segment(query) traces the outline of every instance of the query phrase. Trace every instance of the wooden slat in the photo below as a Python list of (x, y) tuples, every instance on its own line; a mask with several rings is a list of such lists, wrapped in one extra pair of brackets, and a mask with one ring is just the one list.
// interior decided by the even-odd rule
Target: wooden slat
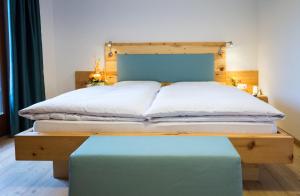
[(173, 47), (178, 47), (187, 45), (192, 46), (212, 46), (225, 47), (226, 45), (226, 43), (224, 42), (139, 42), (135, 43), (113, 43), (114, 48), (115, 47), (130, 46), (138, 46), (136, 47), (143, 46), (141, 47), (148, 46), (156, 46)]
[(157, 132), (153, 133), (149, 132), (117, 132), (119, 133), (101, 132), (96, 133), (90, 132), (79, 132), (75, 133), (65, 132), (57, 132), (41, 133), (29, 131), (30, 132), (21, 133), (16, 136), (16, 160), (67, 160), (70, 154), (83, 142), (91, 135), (105, 136), (103, 135), (118, 136), (180, 136), (224, 136), (228, 137), (239, 153), (244, 163), (291, 163), (293, 158), (293, 138), (283, 133), (273, 134), (227, 134), (196, 133), (184, 132), (169, 133), (167, 132)]
[(145, 45), (145, 47), (141, 45), (135, 46), (125, 46), (127, 45), (121, 46), (114, 46), (117, 51), (118, 54), (198, 54), (217, 53), (219, 50), (219, 46), (199, 46), (181, 45), (182, 44), (175, 46), (169, 45), (171, 46), (165, 45)]

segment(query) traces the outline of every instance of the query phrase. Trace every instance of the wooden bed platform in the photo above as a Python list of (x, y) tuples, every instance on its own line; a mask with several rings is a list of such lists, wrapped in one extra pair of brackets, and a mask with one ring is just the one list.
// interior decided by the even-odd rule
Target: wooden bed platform
[(88, 137), (93, 135), (102, 136), (209, 136), (224, 136), (228, 137), (240, 155), (243, 163), (248, 169), (244, 173), (244, 179), (251, 180), (256, 180), (258, 177), (258, 164), (285, 164), (292, 163), (293, 159), (293, 145), (294, 141), (293, 137), (281, 130), (276, 134), (222, 134), (200, 133), (190, 133), (186, 132), (172, 133), (157, 132), (153, 133), (146, 132), (118, 133), (111, 133), (107, 132), (103, 133), (81, 132), (72, 133), (68, 132), (52, 132), (47, 133), (35, 132), (31, 129), (15, 136), (16, 160), (53, 161), (54, 177), (61, 178), (65, 178), (69, 175), (67, 171), (69, 155), (79, 147)]

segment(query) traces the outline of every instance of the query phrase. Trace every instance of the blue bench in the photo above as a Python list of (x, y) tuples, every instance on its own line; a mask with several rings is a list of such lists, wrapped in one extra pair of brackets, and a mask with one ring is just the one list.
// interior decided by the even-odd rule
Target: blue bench
[(70, 196), (181, 196), (242, 196), (242, 185), (241, 162), (238, 154), (229, 140), (225, 137), (171, 136), (91, 136), (70, 156)]

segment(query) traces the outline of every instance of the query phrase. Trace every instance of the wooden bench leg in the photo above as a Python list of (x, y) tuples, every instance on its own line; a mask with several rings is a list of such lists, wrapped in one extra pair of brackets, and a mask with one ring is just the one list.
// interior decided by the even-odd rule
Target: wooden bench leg
[(53, 163), (53, 174), (54, 178), (63, 179), (68, 179), (68, 170), (69, 164), (68, 166), (68, 161), (62, 160), (54, 160)]
[(242, 166), (243, 180), (246, 181), (259, 181), (259, 174), (260, 166), (257, 164), (243, 164)]

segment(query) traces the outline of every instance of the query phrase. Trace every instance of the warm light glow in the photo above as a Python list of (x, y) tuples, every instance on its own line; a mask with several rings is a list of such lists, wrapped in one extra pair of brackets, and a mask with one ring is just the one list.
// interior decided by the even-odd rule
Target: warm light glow
[(238, 83), (237, 86), (238, 89), (243, 90), (247, 89), (247, 84), (242, 83)]
[(258, 86), (253, 86), (252, 90), (252, 94), (256, 96), (258, 93)]
[(100, 59), (98, 59), (95, 61), (95, 65), (94, 72), (99, 74), (101, 71), (101, 67), (100, 63), (101, 63)]
[(89, 75), (89, 79), (95, 81), (102, 81), (103, 77), (102, 79), (102, 74), (101, 74), (102, 72), (101, 63), (100, 59), (98, 59), (95, 61), (94, 72)]

